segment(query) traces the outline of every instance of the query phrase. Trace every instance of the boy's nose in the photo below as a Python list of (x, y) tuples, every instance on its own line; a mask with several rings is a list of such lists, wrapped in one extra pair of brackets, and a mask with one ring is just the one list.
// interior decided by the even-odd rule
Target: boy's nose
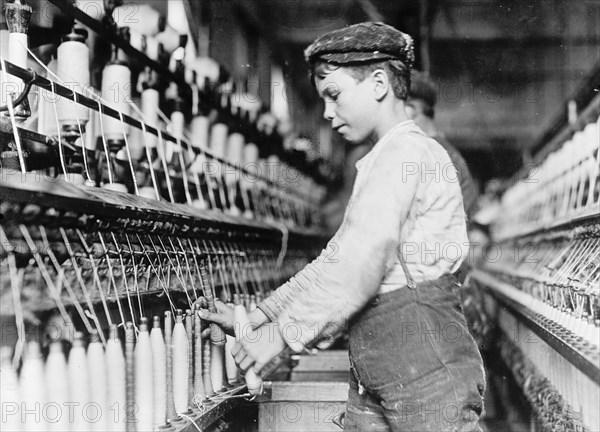
[(324, 112), (323, 116), (325, 120), (332, 121), (335, 116), (334, 108), (333, 107), (331, 103), (327, 103), (326, 101), (325, 105)]
[(334, 104), (329, 101), (324, 101), (323, 116), (324, 120), (331, 121), (335, 116), (335, 109), (333, 105)]

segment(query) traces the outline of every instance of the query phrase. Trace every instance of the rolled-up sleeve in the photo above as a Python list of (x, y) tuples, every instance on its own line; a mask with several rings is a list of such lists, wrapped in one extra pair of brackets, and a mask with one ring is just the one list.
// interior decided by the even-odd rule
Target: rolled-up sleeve
[(402, 140), (391, 140), (384, 143), (363, 175), (363, 181), (357, 186), (343, 224), (321, 255), (285, 284), (277, 290), (272, 299), (267, 301), (268, 316), (278, 321), (280, 331), (287, 344), (296, 351), (300, 351), (325, 330), (330, 333), (344, 326), (349, 317), (362, 308), (377, 292), (387, 269), (394, 263), (400, 239), (400, 231), (418, 191), (427, 185), (421, 171), (435, 169), (434, 163), (420, 137), (413, 134), (403, 135)]
[[(278, 317), (285, 309), (299, 294), (302, 291), (312, 283), (312, 281), (318, 278), (319, 264), (328, 259), (327, 252), (330, 247), (326, 247), (317, 258), (307, 265), (298, 273), (287, 282), (278, 288), (275, 292), (256, 306), (272, 321), (276, 321)], [(335, 236), (328, 244), (328, 245), (335, 241)]]

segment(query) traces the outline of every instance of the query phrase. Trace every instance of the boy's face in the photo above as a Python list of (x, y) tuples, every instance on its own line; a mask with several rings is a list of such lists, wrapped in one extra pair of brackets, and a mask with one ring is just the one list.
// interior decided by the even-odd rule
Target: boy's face
[(330, 121), (333, 129), (337, 131), (344, 139), (353, 144), (359, 144), (371, 138), (374, 132), (377, 107), (373, 89), (373, 83), (369, 76), (359, 82), (341, 66), (324, 76), (315, 76), (315, 82), (319, 96), (325, 101), (324, 118)]

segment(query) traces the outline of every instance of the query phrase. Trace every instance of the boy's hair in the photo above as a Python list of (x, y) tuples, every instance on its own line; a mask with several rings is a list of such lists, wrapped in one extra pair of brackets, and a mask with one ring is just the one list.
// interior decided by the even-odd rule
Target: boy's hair
[(396, 98), (405, 101), (408, 96), (411, 83), (411, 68), (406, 65), (401, 60), (395, 59), (389, 59), (385, 60), (376, 60), (367, 62), (347, 63), (342, 65), (330, 62), (322, 61), (316, 61), (311, 66), (311, 82), (315, 85), (315, 77), (324, 77), (328, 74), (342, 67), (348, 70), (348, 73), (359, 82), (362, 82), (368, 75), (376, 70), (381, 69), (385, 71), (387, 75)]

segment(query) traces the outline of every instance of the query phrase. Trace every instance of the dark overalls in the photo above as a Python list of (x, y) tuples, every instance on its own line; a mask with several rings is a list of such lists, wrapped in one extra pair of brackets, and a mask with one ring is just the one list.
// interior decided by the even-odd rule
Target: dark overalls
[(349, 395), (344, 423), (344, 431), (413, 431), (452, 432), (481, 431), (478, 422), (483, 409), (483, 393), (486, 385), (482, 359), (477, 346), (468, 329), (461, 305), (459, 291), (460, 285), (454, 275), (445, 275), (438, 279), (415, 284), (401, 256), (400, 260), (408, 280), (408, 286), (378, 296), (352, 319), (349, 326), (350, 345), (349, 350), (351, 373)]

